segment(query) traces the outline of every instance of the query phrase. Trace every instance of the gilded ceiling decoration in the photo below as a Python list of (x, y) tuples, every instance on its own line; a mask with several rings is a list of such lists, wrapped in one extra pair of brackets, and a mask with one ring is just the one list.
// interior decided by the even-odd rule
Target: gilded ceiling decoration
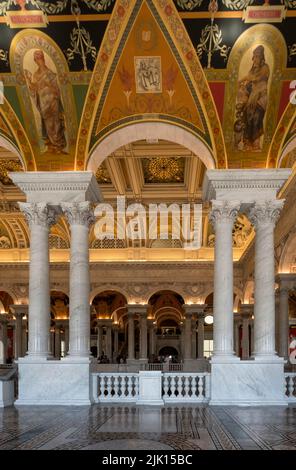
[[(16, 148), (27, 170), (66, 170), (86, 168), (90, 149), (116, 129), (137, 121), (156, 120), (186, 127), (209, 147), (216, 161), (216, 166), (235, 168), (276, 166), (282, 150), (291, 136), (290, 121), (294, 109), (287, 110), (289, 99), (288, 88), (296, 67), (295, 30), (296, 0), (284, 0), (280, 4), (286, 8), (283, 22), (254, 25), (245, 23), (244, 12), (247, 7), (259, 6), (254, 0), (168, 0), (6, 0), (0, 0), (0, 72), (5, 91), (4, 105), (0, 105), (0, 135)], [(261, 77), (257, 91), (252, 84), (253, 68), (259, 59), (257, 74)], [(43, 83), (50, 77), (51, 85), (47, 90)], [(257, 112), (251, 112), (254, 104)]]
[(0, 182), (5, 185), (11, 185), (13, 184), (11, 179), (9, 178), (8, 173), (18, 171), (16, 172), (23, 171), (23, 168), (20, 162), (19, 162), (14, 159), (12, 160), (0, 159)]
[[(248, 244), (251, 238), (253, 233), (253, 229), (251, 224), (247, 217), (243, 214), (239, 214), (234, 224), (232, 233), (233, 247), (236, 248), (242, 248)], [(211, 232), (208, 236), (208, 247), (215, 247), (215, 234)]]
[(111, 184), (112, 182), (108, 171), (105, 162), (103, 162), (97, 170), (96, 173), (96, 178), (99, 184)]
[(142, 164), (145, 183), (183, 183), (184, 179), (185, 159), (178, 157), (171, 158), (161, 157), (155, 158), (145, 158), (141, 159)]

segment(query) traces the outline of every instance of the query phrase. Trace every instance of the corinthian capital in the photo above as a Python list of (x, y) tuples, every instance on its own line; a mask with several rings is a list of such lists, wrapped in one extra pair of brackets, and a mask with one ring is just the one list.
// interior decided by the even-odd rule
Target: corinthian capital
[(274, 200), (270, 201), (264, 201), (255, 203), (253, 207), (250, 208), (248, 216), (252, 224), (257, 228), (261, 225), (271, 224), (275, 225), (279, 217), (284, 204), (284, 200)]
[(90, 207), (90, 203), (86, 201), (87, 202), (61, 203), (62, 209), (70, 225), (83, 225), (88, 227), (95, 222), (95, 218), (93, 212), (93, 211)]
[(42, 202), (38, 203), (21, 203), (20, 201), (19, 205), (20, 209), (24, 214), (28, 224), (30, 228), (34, 225), (38, 225), (43, 226), (48, 228), (56, 223), (57, 214), (54, 209), (47, 204)]
[(212, 209), (209, 218), (209, 220), (215, 229), (216, 224), (222, 221), (227, 221), (233, 224), (238, 214), (240, 207), (240, 201), (230, 201), (216, 200), (212, 200)]

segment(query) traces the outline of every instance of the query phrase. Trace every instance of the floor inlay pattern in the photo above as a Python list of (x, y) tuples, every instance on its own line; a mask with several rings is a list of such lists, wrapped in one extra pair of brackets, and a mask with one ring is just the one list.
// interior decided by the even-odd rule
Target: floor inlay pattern
[(0, 450), (76, 450), (216, 450), (238, 450), (242, 449), (267, 450), (296, 450), (296, 407), (249, 407), (243, 408), (235, 407), (179, 406), (152, 407), (95, 405), (91, 407), (24, 407), (0, 409)]

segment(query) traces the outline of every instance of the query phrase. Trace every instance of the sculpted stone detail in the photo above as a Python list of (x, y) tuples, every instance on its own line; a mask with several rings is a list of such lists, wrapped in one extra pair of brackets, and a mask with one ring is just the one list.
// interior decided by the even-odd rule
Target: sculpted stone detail
[(4, 236), (0, 236), (0, 249), (7, 249), (11, 248), (11, 243), (8, 237)]
[(231, 222), (233, 224), (237, 217), (240, 206), (240, 203), (237, 201), (228, 201), (212, 200), (212, 210), (209, 217), (209, 220), (215, 229), (216, 224), (223, 220)]
[(271, 224), (275, 225), (279, 217), (284, 204), (284, 200), (276, 200), (272, 201), (266, 201), (255, 203), (255, 205), (250, 209), (249, 214), (249, 218), (251, 222), (255, 227), (257, 229), (261, 225)]
[(95, 222), (95, 218), (89, 202), (82, 202), (76, 203), (62, 203), (61, 206), (64, 213), (70, 225), (85, 225), (87, 228)]
[(38, 225), (43, 226), (48, 228), (56, 223), (57, 215), (54, 209), (47, 204), (43, 202), (37, 203), (21, 203), (20, 201), (19, 206), (21, 210), (24, 214), (30, 228), (33, 225)]

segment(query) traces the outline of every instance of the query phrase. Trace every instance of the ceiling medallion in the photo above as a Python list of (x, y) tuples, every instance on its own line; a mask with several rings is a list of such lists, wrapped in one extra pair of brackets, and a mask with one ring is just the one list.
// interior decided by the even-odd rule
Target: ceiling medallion
[(184, 169), (185, 165), (184, 158), (180, 157), (166, 158), (168, 157), (157, 157), (153, 158), (143, 158), (143, 167), (145, 182), (148, 183), (180, 183), (184, 182)]

